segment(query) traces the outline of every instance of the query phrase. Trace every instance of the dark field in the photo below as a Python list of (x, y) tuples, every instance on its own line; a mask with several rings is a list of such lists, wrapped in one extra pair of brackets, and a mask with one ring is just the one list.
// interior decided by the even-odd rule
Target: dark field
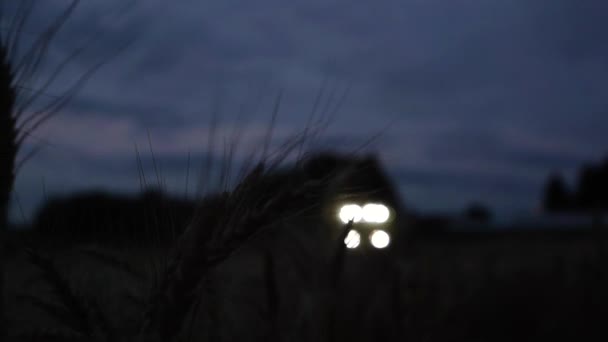
[[(392, 252), (372, 254), (345, 253), (343, 262), (336, 263), (329, 248), (325, 248), (314, 234), (286, 231), (256, 240), (213, 268), (198, 289), (200, 303), (174, 337), (185, 340), (255, 341), (384, 340), (442, 341), (585, 340), (605, 340), (608, 334), (602, 325), (608, 312), (606, 234), (591, 231), (514, 233), (449, 233), (415, 237)], [(138, 336), (144, 311), (162, 268), (166, 248), (143, 247), (118, 249), (99, 246), (66, 246), (54, 248), (49, 241), (39, 242), (40, 250), (56, 263), (58, 272), (66, 276), (75, 292), (103, 314), (90, 316), (93, 321), (105, 315), (113, 332), (125, 340), (132, 340)], [(61, 314), (38, 301), (61, 303), (61, 296), (53, 295), (52, 277), (27, 261), (23, 250), (16, 248), (8, 259), (6, 288), (9, 323), (13, 336), (28, 336), (40, 331), (52, 331), (64, 337), (75, 335)], [(26, 234), (12, 240), (36, 240)], [(62, 302), (64, 311), (70, 312), (69, 306)]]

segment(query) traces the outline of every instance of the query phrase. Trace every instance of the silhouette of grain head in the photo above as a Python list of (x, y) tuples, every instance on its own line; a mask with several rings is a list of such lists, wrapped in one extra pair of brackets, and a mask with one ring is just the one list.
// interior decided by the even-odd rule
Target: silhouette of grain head
[[(197, 289), (211, 268), (226, 259), (253, 239), (271, 228), (273, 224), (289, 215), (296, 215), (299, 210), (290, 210), (290, 203), (295, 200), (296, 192), (291, 188), (280, 188), (273, 192), (272, 187), (276, 186), (262, 161), (230, 192), (225, 192), (207, 199), (200, 204), (191, 223), (179, 240), (173, 252), (153, 304), (146, 315), (144, 331), (155, 328), (163, 341), (175, 335), (197, 298)], [(309, 188), (310, 193), (314, 190)]]
[[(325, 153), (316, 155), (308, 155), (292, 169), (267, 168), (264, 161), (258, 163), (233, 190), (209, 196), (200, 202), (188, 227), (178, 240), (170, 256), (166, 271), (163, 275), (157, 292), (145, 315), (142, 334), (157, 333), (160, 340), (167, 340), (175, 336), (181, 329), (182, 323), (198, 299), (200, 287), (212, 268), (225, 260), (258, 237), (286, 225), (280, 224), (294, 218), (294, 223), (303, 218), (319, 218), (326, 213), (326, 205), (338, 197), (338, 192), (356, 189), (369, 192), (376, 191), (385, 196), (390, 189), (375, 189), (379, 186), (387, 186), (381, 178), (377, 161), (369, 157), (362, 158)], [(344, 250), (341, 243), (337, 253), (330, 262), (329, 277), (337, 277), (341, 272)], [(330, 278), (330, 289), (336, 290), (336, 278)], [(366, 183), (357, 185), (355, 181), (363, 181)]]

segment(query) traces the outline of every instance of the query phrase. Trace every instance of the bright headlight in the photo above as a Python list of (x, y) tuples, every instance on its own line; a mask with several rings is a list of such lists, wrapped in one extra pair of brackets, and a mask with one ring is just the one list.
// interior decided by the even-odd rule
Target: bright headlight
[(352, 220), (355, 222), (360, 222), (363, 216), (363, 209), (359, 206), (355, 204), (348, 204), (350, 205), (346, 205), (342, 206), (339, 212), (339, 216), (340, 220), (344, 223), (347, 223)]
[(347, 248), (352, 249), (357, 248), (360, 244), (361, 240), (361, 236), (360, 235), (357, 231), (352, 230), (348, 232), (344, 242)]
[(390, 243), (390, 237), (388, 233), (384, 231), (380, 230), (375, 230), (371, 233), (370, 237), (370, 241), (372, 245), (376, 248), (381, 249), (387, 247)]
[(363, 218), (366, 222), (375, 223), (382, 223), (387, 222), (390, 216), (390, 212), (388, 208), (384, 205), (380, 204), (371, 203), (365, 205), (362, 209), (362, 214)]

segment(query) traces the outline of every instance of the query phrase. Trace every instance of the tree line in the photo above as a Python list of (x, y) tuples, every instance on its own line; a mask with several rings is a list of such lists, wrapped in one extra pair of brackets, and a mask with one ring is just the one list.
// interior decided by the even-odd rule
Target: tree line
[(546, 212), (553, 213), (592, 213), (608, 210), (608, 157), (604, 160), (597, 163), (588, 163), (580, 167), (575, 183), (573, 187), (569, 186), (561, 173), (554, 173), (550, 175), (544, 186), (543, 195), (543, 207)]

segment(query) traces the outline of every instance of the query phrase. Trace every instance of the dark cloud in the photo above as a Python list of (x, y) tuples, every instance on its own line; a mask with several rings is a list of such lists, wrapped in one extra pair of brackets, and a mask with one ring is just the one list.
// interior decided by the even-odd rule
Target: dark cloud
[[(493, 164), (500, 163), (506, 168), (514, 168), (523, 167), (530, 171), (539, 171), (544, 174), (549, 168), (559, 170), (577, 165), (580, 165), (592, 157), (588, 153), (578, 154), (582, 151), (570, 151), (557, 149), (551, 150), (545, 147), (533, 146), (526, 144), (515, 145), (499, 136), (488, 132), (474, 132), (467, 128), (462, 130), (446, 133), (441, 141), (433, 142), (427, 151), (431, 158), (447, 161), (467, 161), (477, 163), (481, 166), (485, 164)], [(456, 142), (449, 145), (449, 141)]]

